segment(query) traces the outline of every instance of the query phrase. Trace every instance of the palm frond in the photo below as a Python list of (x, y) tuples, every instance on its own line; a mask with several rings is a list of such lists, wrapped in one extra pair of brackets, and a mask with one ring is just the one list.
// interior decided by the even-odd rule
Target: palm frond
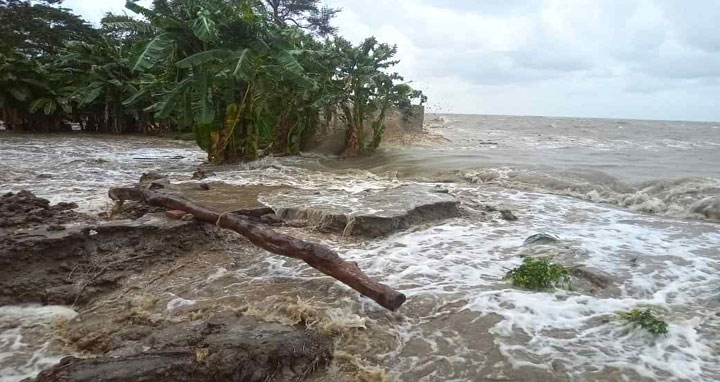
[(281, 50), (276, 54), (275, 58), (282, 68), (296, 75), (301, 75), (304, 71), (303, 67), (297, 60), (289, 51), (285, 50)]
[(102, 87), (97, 87), (90, 90), (89, 90), (85, 97), (80, 103), (82, 105), (86, 105), (91, 103), (96, 99), (98, 98), (102, 91)]
[(47, 98), (40, 98), (36, 100), (30, 105), (30, 112), (34, 113), (38, 110), (41, 109), (46, 102), (49, 101)]
[(10, 93), (16, 100), (21, 101), (21, 102), (26, 100), (30, 95), (30, 93), (28, 89), (24, 87), (10, 87), (12, 88), (8, 89)]
[(132, 104), (142, 97), (149, 93), (149, 87), (145, 87), (140, 90), (135, 92), (133, 95), (126, 99), (121, 102), (125, 106), (131, 105)]
[(209, 124), (214, 120), (215, 112), (214, 108), (210, 100), (210, 88), (208, 82), (208, 75), (207, 71), (201, 71), (197, 76), (197, 78), (194, 82), (193, 102), (192, 105), (197, 120), (202, 124)]
[(109, 22), (104, 25), (120, 30), (128, 31), (140, 34), (153, 35), (157, 32), (157, 28), (151, 24), (147, 22), (141, 21), (117, 21), (113, 22)]
[(151, 19), (156, 16), (155, 12), (147, 8), (141, 6), (137, 4), (135, 0), (129, 0), (125, 2), (125, 7), (133, 12), (141, 15), (149, 19)]
[(191, 78), (188, 78), (178, 83), (166, 96), (160, 104), (160, 108), (156, 114), (157, 118), (162, 119), (168, 118), (170, 114), (174, 109), (178, 107), (177, 101), (186, 89), (191, 83)]
[(47, 115), (49, 115), (55, 112), (57, 105), (55, 101), (50, 99), (45, 104), (44, 109), (44, 113)]
[(197, 38), (203, 41), (211, 41), (217, 39), (217, 28), (215, 22), (209, 17), (201, 11), (199, 16), (194, 20), (191, 26), (193, 32)]
[(237, 61), (234, 69), (232, 73), (233, 77), (238, 78), (248, 78), (248, 71), (249, 55), (250, 49), (241, 49), (236, 56)]
[(20, 80), (20, 81), (39, 87), (46, 90), (50, 90), (50, 87), (45, 83), (44, 82), (29, 78), (24, 78)]
[(201, 65), (214, 60), (220, 60), (226, 58), (230, 56), (230, 52), (224, 49), (214, 49), (197, 53), (175, 63), (178, 68), (189, 68), (189, 67)]
[(172, 43), (171, 34), (166, 32), (158, 35), (147, 44), (145, 48), (137, 59), (133, 67), (133, 70), (147, 70), (153, 67), (160, 58), (164, 57)]

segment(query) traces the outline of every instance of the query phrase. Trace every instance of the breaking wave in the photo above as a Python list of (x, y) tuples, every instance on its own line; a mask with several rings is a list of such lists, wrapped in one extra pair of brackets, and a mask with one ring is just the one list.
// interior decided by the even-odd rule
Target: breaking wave
[(568, 171), (554, 173), (506, 168), (460, 171), (458, 175), (465, 180), (472, 183), (494, 185), (507, 188), (545, 192), (569, 196), (594, 202), (612, 204), (635, 211), (672, 217), (716, 221), (720, 221), (720, 179), (708, 177), (690, 177), (652, 180), (635, 185), (629, 185), (599, 171), (586, 170)]

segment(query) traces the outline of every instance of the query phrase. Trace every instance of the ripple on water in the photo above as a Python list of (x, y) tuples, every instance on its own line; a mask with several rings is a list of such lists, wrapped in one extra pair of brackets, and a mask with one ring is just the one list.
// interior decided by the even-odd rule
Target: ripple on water
[[(182, 309), (230, 294), (243, 297), (260, 306), (269, 306), (272, 294), (316, 296), (313, 306), (340, 321), (352, 322), (356, 315), (365, 319), (362, 339), (345, 337), (349, 348), (387, 369), (391, 380), (464, 381), (482, 378), (542, 378), (548, 380), (600, 381), (605, 380), (648, 380), (691, 381), (720, 379), (720, 366), (714, 356), (720, 354), (717, 289), (720, 284), (720, 236), (714, 223), (642, 215), (577, 199), (525, 191), (513, 191), (472, 184), (444, 184), (465, 200), (508, 205), (520, 218), (518, 222), (462, 217), (429, 227), (422, 227), (375, 241), (359, 242), (330, 237), (322, 239), (371, 275), (402, 290), (410, 298), (399, 313), (391, 314), (295, 261), (262, 253), (238, 269), (213, 267), (182, 294), (168, 295), (163, 309)], [(181, 179), (204, 157), (198, 150), (181, 143), (155, 149), (138, 147), (149, 143), (131, 141), (93, 148), (74, 147), (92, 142), (81, 139), (53, 149), (42, 143), (22, 149), (0, 140), (3, 149), (37, 151), (41, 166), (36, 169), (17, 160), (0, 168), (18, 180), (12, 187), (36, 188), (55, 200), (84, 200), (91, 206), (104, 201), (107, 186), (123, 182), (133, 183), (144, 170), (167, 167)], [(536, 293), (512, 288), (501, 279), (507, 270), (521, 263), (520, 255), (532, 252), (522, 244), (526, 237), (541, 232), (555, 235), (572, 250), (559, 253), (565, 260), (606, 271), (617, 281), (619, 293), (605, 295), (563, 291)], [(251, 165), (217, 172), (216, 180), (248, 185), (274, 185), (313, 189), (341, 189), (352, 192), (401, 184), (408, 182), (355, 169), (325, 173), (291, 166), (306, 159), (265, 160)], [(654, 338), (632, 329), (616, 319), (615, 311), (651, 306), (669, 322), (669, 336)], [(21, 346), (14, 327), (9, 327), (1, 347)], [(52, 165), (52, 150), (57, 150), (67, 168)], [(51, 178), (36, 178), (39, 173), (50, 173)]]
[[(720, 237), (713, 223), (691, 222), (639, 215), (582, 201), (549, 195), (520, 192), (492, 191), (462, 186), (451, 190), (481, 200), (508, 203), (522, 217), (519, 223), (457, 219), (432, 227), (402, 233), (354, 248), (340, 242), (332, 243), (347, 259), (358, 262), (362, 269), (406, 293), (409, 298), (402, 310), (402, 320), (384, 329), (401, 340), (398, 346), (376, 357), (391, 365), (390, 378), (418, 378), (429, 381), (462, 380), (461, 376), (525, 376), (546, 373), (548, 380), (562, 380), (564, 374), (577, 381), (614, 379), (691, 381), (718, 379), (720, 367), (714, 358), (720, 347), (715, 339), (718, 334), (718, 319), (712, 307), (720, 280)], [(522, 263), (519, 255), (528, 252), (522, 243), (526, 237), (537, 232), (551, 233), (579, 249), (573, 263), (596, 268), (611, 274), (619, 285), (619, 295), (586, 295), (571, 291), (533, 292), (514, 289), (501, 280), (507, 270)], [(616, 312), (650, 306), (669, 322), (669, 336), (655, 338), (629, 327), (617, 319)], [(289, 266), (287, 260), (273, 257), (267, 260), (265, 271), (280, 277), (300, 276), (305, 268)], [(443, 366), (431, 373), (419, 373), (441, 359)], [(360, 299), (363, 310), (372, 312), (379, 308)], [(469, 326), (490, 335), (466, 331)]]
[(144, 171), (159, 170), (171, 174), (190, 171), (204, 160), (204, 153), (197, 148), (193, 142), (186, 142), (144, 137), (102, 137), (78, 135), (68, 136), (45, 136), (41, 135), (25, 136), (0, 136), (0, 150), (2, 157), (0, 164), (1, 191), (15, 192), (26, 189), (54, 203), (65, 201), (75, 201), (82, 211), (96, 211), (108, 204), (107, 191), (108, 187), (135, 183)]
[[(489, 330), (502, 353), (516, 366), (531, 366), (551, 371), (559, 365), (576, 380), (602, 380), (616, 370), (652, 380), (712, 380), (720, 377), (720, 367), (713, 355), (720, 351), (720, 344), (715, 340), (718, 318), (709, 306), (716, 297), (720, 278), (720, 238), (715, 224), (666, 220), (635, 215), (631, 213), (564, 198), (538, 194), (500, 192), (490, 198), (508, 201), (522, 214), (523, 223), (454, 221), (416, 232), (399, 234), (368, 249), (350, 251), (346, 254), (363, 267), (382, 275), (393, 285), (401, 285), (411, 301), (419, 296), (431, 296), (439, 301), (450, 298), (461, 298), (466, 301), (464, 308), (480, 315), (496, 315), (502, 319)], [(535, 232), (547, 232), (575, 242), (585, 250), (577, 263), (604, 270), (620, 278), (622, 294), (616, 297), (602, 297), (563, 291), (552, 293), (537, 293), (509, 288), (500, 280), (508, 269), (520, 264), (524, 238)], [(653, 338), (631, 330), (616, 319), (615, 312), (651, 305), (671, 324), (668, 337)], [(588, 217), (580, 223), (566, 218), (569, 210), (584, 212)], [(408, 337), (423, 336), (410, 324)], [(477, 198), (488, 198), (486, 192), (479, 192)]]

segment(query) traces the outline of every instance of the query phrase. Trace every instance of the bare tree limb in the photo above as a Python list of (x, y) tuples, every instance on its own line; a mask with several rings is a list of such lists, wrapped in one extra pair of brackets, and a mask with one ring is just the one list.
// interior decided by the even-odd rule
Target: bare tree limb
[(327, 246), (302, 240), (275, 231), (252, 222), (248, 217), (229, 213), (222, 213), (203, 207), (183, 198), (146, 189), (129, 187), (116, 187), (110, 189), (108, 193), (111, 199), (121, 202), (127, 200), (141, 201), (150, 205), (162, 207), (173, 210), (181, 210), (191, 214), (198, 220), (236, 231), (255, 245), (276, 254), (302, 260), (312, 267), (338, 280), (375, 301), (380, 305), (392, 311), (397, 309), (406, 301), (406, 296), (390, 287), (373, 280), (362, 272), (356, 263), (344, 261), (341, 257)]

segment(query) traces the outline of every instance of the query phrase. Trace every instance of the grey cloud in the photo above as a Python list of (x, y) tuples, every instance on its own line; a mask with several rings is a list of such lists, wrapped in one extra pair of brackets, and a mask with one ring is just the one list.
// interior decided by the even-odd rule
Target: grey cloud
[(551, 36), (542, 27), (536, 27), (533, 36), (524, 45), (517, 48), (506, 53), (508, 57), (512, 58), (515, 63), (516, 67), (534, 70), (549, 71), (571, 72), (592, 69), (596, 63), (593, 57), (592, 52), (584, 47), (580, 47), (570, 45)]
[[(720, 108), (716, 107), (720, 94), (720, 0), (362, 0), (323, 0), (329, 5), (345, 9), (336, 22), (341, 34), (356, 41), (371, 34), (386, 42), (397, 43), (402, 59), (402, 74), (426, 91), (432, 104), (443, 105), (445, 111), (492, 113), (720, 120)], [(66, 0), (65, 5), (79, 10), (92, 8), (97, 13), (97, 3), (89, 0)], [(106, 6), (121, 6), (122, 0), (108, 0)]]
[(720, 52), (720, 1), (713, 0), (707, 1), (689, 1), (667, 0), (659, 0), (658, 4), (664, 12), (664, 15), (671, 21), (673, 29), (679, 39), (687, 45), (708, 51)]
[(661, 78), (678, 79), (709, 78), (720, 78), (720, 54), (690, 53), (686, 54), (679, 54), (667, 57), (657, 57), (656, 59), (641, 63), (641, 67), (645, 67), (649, 73)]
[(486, 13), (499, 15), (518, 14), (527, 14), (540, 10), (542, 2), (534, 0), (456, 0), (452, 1), (442, 0), (421, 0), (422, 3), (437, 7), (472, 12)]
[(530, 57), (526, 60), (515, 55), (516, 52), (466, 52), (450, 50), (443, 50), (434, 52), (417, 65), (417, 73), (424, 77), (435, 76), (440, 73), (450, 73), (478, 85), (491, 85), (514, 84), (545, 81), (565, 76), (569, 73), (559, 67), (568, 65), (566, 61), (559, 60), (555, 62), (540, 62), (537, 57)]

